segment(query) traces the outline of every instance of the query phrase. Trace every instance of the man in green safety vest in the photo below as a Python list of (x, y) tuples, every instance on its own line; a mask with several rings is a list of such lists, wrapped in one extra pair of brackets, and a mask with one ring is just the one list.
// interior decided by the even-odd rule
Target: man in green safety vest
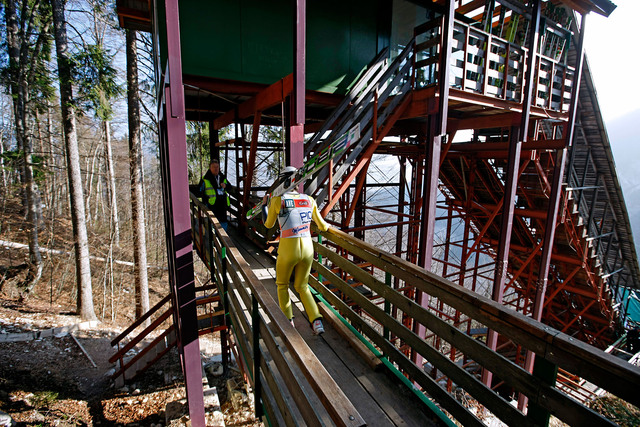
[(203, 203), (207, 205), (212, 211), (226, 232), (228, 224), (227, 216), (227, 212), (230, 205), (230, 200), (228, 192), (231, 191), (232, 187), (224, 175), (220, 170), (220, 165), (217, 159), (211, 160), (209, 169), (200, 181), (199, 188)]

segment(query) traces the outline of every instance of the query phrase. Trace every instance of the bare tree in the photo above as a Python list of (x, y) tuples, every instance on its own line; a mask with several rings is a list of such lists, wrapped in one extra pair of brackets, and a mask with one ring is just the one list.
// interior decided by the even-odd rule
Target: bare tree
[(147, 269), (145, 222), (142, 174), (142, 150), (140, 136), (140, 116), (137, 59), (136, 32), (132, 30), (126, 30), (127, 85), (129, 128), (129, 146), (132, 212), (134, 247), (135, 277), (136, 311), (136, 319), (140, 317), (149, 310), (149, 299)]
[(96, 320), (93, 302), (88, 242), (83, 199), (84, 198), (76, 127), (76, 122), (72, 91), (72, 74), (68, 51), (68, 43), (63, 0), (51, 0), (53, 10), (54, 32), (57, 56), (61, 108), (68, 165), (68, 172), (70, 188), (70, 202), (76, 258), (76, 273), (78, 290), (77, 307), (80, 317), (84, 320)]
[(78, 85), (78, 95), (88, 109), (93, 111), (96, 118), (100, 120), (104, 138), (107, 182), (110, 195), (111, 213), (111, 223), (113, 227), (113, 241), (119, 247), (120, 235), (120, 225), (118, 212), (115, 173), (111, 139), (111, 121), (114, 115), (113, 108), (114, 99), (122, 94), (121, 86), (117, 82), (117, 71), (113, 66), (114, 56), (106, 46), (107, 31), (110, 27), (109, 22), (108, 5), (103, 1), (88, 1), (91, 7), (90, 14), (86, 16), (91, 20), (90, 30), (92, 41), (88, 42), (82, 37), (82, 49), (73, 56), (74, 62), (74, 77)]
[[(0, 188), (0, 195), (3, 195), (3, 201), (6, 197), (7, 187), (8, 183), (7, 176), (5, 168), (4, 160), (5, 138), (5, 134), (8, 134), (7, 127), (3, 121), (0, 125), (0, 170), (2, 182), (2, 188)], [(2, 106), (0, 103), (0, 109)]]
[(42, 93), (47, 93), (48, 80), (46, 76), (45, 65), (50, 49), (49, 34), (51, 26), (51, 12), (47, 4), (40, 1), (26, 1), (6, 0), (5, 5), (6, 32), (9, 62), (8, 75), (8, 83), (13, 99), (14, 121), (17, 146), (21, 153), (22, 166), (21, 175), (24, 188), (23, 201), (27, 214), (27, 232), (29, 244), (29, 271), (26, 279), (22, 285), (21, 297), (25, 299), (41, 278), (43, 265), (40, 252), (38, 222), (41, 217), (38, 188), (34, 176), (33, 148), (34, 104)]

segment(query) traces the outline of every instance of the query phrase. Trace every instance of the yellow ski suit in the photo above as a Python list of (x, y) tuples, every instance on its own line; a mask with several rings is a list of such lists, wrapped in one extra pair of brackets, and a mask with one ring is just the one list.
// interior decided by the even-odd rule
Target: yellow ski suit
[(292, 319), (293, 315), (288, 289), (289, 281), (294, 268), (294, 288), (299, 294), (310, 322), (322, 317), (319, 312), (315, 301), (308, 287), (308, 277), (310, 273), (314, 253), (312, 240), (310, 236), (309, 225), (312, 218), (320, 230), (325, 231), (330, 227), (319, 214), (315, 201), (312, 197), (294, 192), (289, 192), (281, 196), (275, 197), (271, 199), (265, 224), (267, 228), (273, 227), (277, 218), (279, 220), (281, 231), (276, 268), (276, 280), (279, 305), (288, 319)]

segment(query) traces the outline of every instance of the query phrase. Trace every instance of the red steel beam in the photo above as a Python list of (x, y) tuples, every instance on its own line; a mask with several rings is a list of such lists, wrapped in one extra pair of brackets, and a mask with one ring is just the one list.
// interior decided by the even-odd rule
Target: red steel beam
[[(551, 255), (560, 207), (560, 199), (567, 151), (565, 147), (556, 154), (556, 160), (551, 191), (548, 204), (548, 220), (546, 224), (542, 254), (536, 289), (536, 293), (533, 305), (532, 316), (535, 320), (541, 321), (544, 305), (544, 300), (547, 287), (551, 259)], [(525, 361), (524, 369), (531, 373), (533, 369), (535, 359), (535, 355), (532, 351), (527, 350)], [(519, 409), (523, 410), (527, 403), (527, 397), (520, 392), (518, 402)], [(541, 167), (539, 163), (536, 163), (537, 167)]]
[[(527, 141), (534, 77), (533, 73), (536, 56), (540, 22), (541, 0), (534, 0), (532, 7), (532, 18), (528, 45), (530, 54), (527, 59), (527, 63), (521, 122), (519, 127), (512, 127), (510, 138), (509, 157), (507, 168), (507, 179), (505, 183), (505, 193), (502, 212), (501, 234), (497, 252), (497, 263), (492, 293), (492, 300), (502, 303), (505, 282), (507, 273), (509, 253), (513, 222), (513, 214), (518, 178), (517, 172), (520, 161), (520, 154), (522, 143)], [(489, 330), (487, 338), (487, 346), (495, 352), (497, 346), (498, 336), (495, 331)], [(491, 387), (492, 379), (492, 372), (484, 368), (482, 378), (485, 385)]]
[[(476, 143), (471, 142), (467, 143), (456, 143), (452, 145), (450, 152), (478, 153), (487, 151), (500, 152), (507, 152), (509, 148), (509, 143), (503, 143), (499, 142), (491, 143)], [(558, 150), (566, 147), (567, 139), (563, 137), (562, 139), (544, 140), (536, 140), (524, 142), (521, 147), (523, 151), (540, 150)]]
[(260, 124), (262, 115), (260, 111), (256, 111), (254, 117), (254, 122), (252, 128), (252, 135), (247, 167), (245, 174), (245, 180), (244, 184), (242, 205), (240, 208), (240, 220), (243, 224), (245, 221), (245, 214), (249, 204), (249, 197), (254, 176), (259, 134)]
[[(421, 227), (419, 235), (419, 249), (418, 265), (431, 271), (433, 252), (433, 242), (435, 230), (436, 204), (438, 193), (438, 182), (440, 167), (442, 140), (446, 138), (447, 129), (449, 94), (450, 82), (449, 84), (450, 66), (440, 66), (438, 76), (438, 106), (437, 113), (429, 116), (427, 120), (426, 157), (426, 166), (423, 191)], [(444, 16), (443, 25), (440, 34), (440, 64), (451, 64), (451, 43), (453, 39), (453, 32), (455, 12), (455, 0), (447, 0), (447, 11)], [(423, 307), (429, 307), (429, 297), (425, 293), (418, 291), (416, 295), (416, 302)], [(420, 337), (424, 337), (426, 330), (425, 325), (414, 323), (413, 331)], [(419, 367), (422, 363), (422, 357), (413, 351), (411, 358)]]
[(546, 300), (544, 304), (545, 308), (549, 303), (551, 303), (557, 294), (570, 284), (576, 274), (581, 270), (581, 266), (577, 266), (572, 270), (562, 283), (558, 285), (552, 294), (546, 296)]
[(257, 111), (263, 111), (268, 108), (283, 102), (286, 97), (293, 91), (293, 75), (291, 74), (263, 89), (250, 99), (237, 106), (238, 107), (228, 111), (221, 116), (214, 120), (214, 128), (218, 130), (238, 120), (253, 116)]
[[(376, 135), (367, 147), (363, 154), (360, 155), (355, 165), (346, 177), (342, 180), (341, 184), (335, 192), (330, 196), (328, 201), (321, 211), (321, 215), (324, 216), (333, 208), (342, 195), (349, 187), (355, 178), (365, 166), (369, 164), (370, 159), (383, 139), (391, 129), (393, 125), (410, 103), (411, 96), (407, 96), (387, 120), (383, 128), (379, 132), (374, 129), (374, 135)], [(356, 203), (359, 194), (356, 190), (356, 196), (352, 203)], [(329, 188), (333, 187), (330, 184)]]
[[(354, 199), (349, 206), (345, 220), (345, 223), (348, 224), (350, 223), (352, 217), (366, 181), (367, 173), (370, 162), (371, 161), (367, 161), (365, 167), (364, 165), (363, 171), (358, 177), (354, 194)], [(323, 214), (324, 217), (327, 214)]]

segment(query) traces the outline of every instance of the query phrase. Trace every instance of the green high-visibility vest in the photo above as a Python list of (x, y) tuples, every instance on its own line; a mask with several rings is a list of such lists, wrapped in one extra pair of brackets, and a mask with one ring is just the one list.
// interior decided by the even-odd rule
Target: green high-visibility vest
[[(209, 206), (214, 206), (216, 201), (217, 196), (217, 192), (215, 187), (213, 186), (212, 182), (205, 178), (203, 179), (205, 186), (205, 195), (207, 202)], [(221, 188), (226, 196), (227, 206), (230, 206), (230, 199), (228, 193)], [(228, 185), (228, 181), (224, 178), (223, 183)]]

